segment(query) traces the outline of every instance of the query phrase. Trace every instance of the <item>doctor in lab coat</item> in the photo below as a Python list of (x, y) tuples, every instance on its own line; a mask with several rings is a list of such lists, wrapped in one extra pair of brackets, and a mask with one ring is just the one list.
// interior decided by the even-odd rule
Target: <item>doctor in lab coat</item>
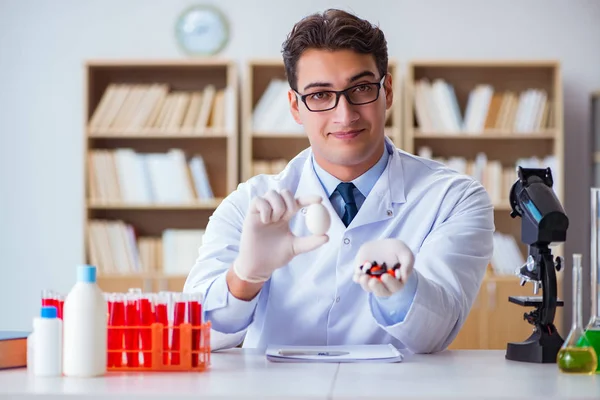
[[(355, 16), (339, 10), (331, 10), (299, 20), (284, 43), (283, 55), (290, 88), (288, 98), (292, 115), (304, 128), (311, 146), (292, 159), (283, 172), (276, 175), (258, 175), (241, 184), (219, 206), (209, 220), (197, 260), (186, 281), (184, 291), (203, 293), (205, 316), (212, 323), (211, 342), (212, 350), (237, 346), (266, 348), (270, 344), (305, 345), (369, 344), (389, 343), (417, 354), (441, 351), (452, 342), (466, 319), (478, 291), (493, 250), (493, 206), (481, 184), (434, 161), (411, 155), (396, 147), (384, 134), (385, 113), (393, 103), (392, 77), (387, 71), (387, 46), (382, 30)], [(328, 211), (332, 222), (326, 235), (314, 235), (306, 228), (306, 206), (319, 201)], [(365, 274), (359, 267), (366, 260), (402, 264), (398, 279), (389, 274), (380, 280)]]

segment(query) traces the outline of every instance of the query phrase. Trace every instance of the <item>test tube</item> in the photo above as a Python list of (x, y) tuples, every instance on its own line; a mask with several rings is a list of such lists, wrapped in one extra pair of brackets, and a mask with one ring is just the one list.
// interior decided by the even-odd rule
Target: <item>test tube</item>
[(57, 317), (62, 320), (63, 318), (63, 311), (64, 307), (65, 295), (57, 293), (55, 297), (56, 297), (57, 313)]
[(127, 365), (129, 367), (139, 367), (139, 360), (140, 356), (139, 351), (139, 332), (140, 334), (139, 307), (140, 293), (136, 290), (130, 289), (126, 295), (125, 313), (126, 325), (127, 327), (125, 331), (125, 345)]
[[(174, 344), (176, 340), (175, 337), (175, 332), (179, 332), (179, 327), (175, 327), (175, 306), (176, 300), (180, 300), (177, 294), (177, 292), (167, 291), (166, 294), (168, 298), (168, 309), (169, 331), (169, 344), (170, 364), (173, 365)], [(177, 319), (181, 319), (179, 315)], [(178, 360), (176, 356), (174, 360)], [(179, 338), (179, 335), (176, 337)], [(176, 350), (179, 351), (179, 349)]]
[(140, 330), (141, 348), (143, 351), (143, 366), (148, 368), (152, 367), (152, 334), (151, 327), (154, 320), (153, 300), (151, 294), (140, 294), (139, 311)]
[(168, 365), (169, 361), (169, 314), (168, 310), (170, 302), (170, 296), (168, 292), (159, 292), (157, 296), (156, 295), (154, 301), (155, 318), (155, 322), (162, 324), (164, 328), (163, 329), (162, 347), (163, 353), (163, 365)]
[(202, 315), (202, 301), (203, 297), (201, 293), (191, 293), (188, 298), (188, 320), (192, 327), (192, 332), (191, 336), (192, 344), (192, 366), (197, 368), (198, 364), (200, 347)]
[(42, 289), (41, 300), (42, 306), (53, 306), (57, 308), (58, 311), (58, 305), (56, 300), (54, 291), (45, 289), (43, 291)]
[[(109, 313), (108, 326), (109, 324), (108, 339), (108, 346), (109, 350), (123, 350), (123, 342), (124, 332), (122, 327), (125, 325), (125, 298), (123, 294), (117, 293), (112, 293), (108, 295)], [(110, 365), (108, 366), (121, 367), (123, 362), (123, 353), (119, 351), (120, 352), (109, 352), (107, 359)]]
[(181, 336), (180, 327), (183, 323), (189, 322), (189, 314), (187, 310), (189, 297), (187, 293), (174, 293), (174, 310), (173, 327), (171, 348), (172, 352), (171, 357), (171, 365), (180, 365)]

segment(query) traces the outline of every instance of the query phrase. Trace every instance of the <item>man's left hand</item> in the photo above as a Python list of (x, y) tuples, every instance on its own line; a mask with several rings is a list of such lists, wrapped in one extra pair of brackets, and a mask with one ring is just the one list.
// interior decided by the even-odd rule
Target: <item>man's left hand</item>
[[(355, 260), (355, 270), (353, 278), (354, 282), (359, 283), (363, 289), (368, 292), (372, 292), (379, 297), (388, 297), (402, 289), (405, 283), (412, 272), (414, 264), (414, 256), (411, 250), (403, 241), (396, 239), (382, 239), (364, 243), (359, 250)], [(398, 265), (400, 267), (392, 274), (388, 272), (383, 273), (379, 276), (368, 275), (362, 267), (368, 262), (375, 263), (380, 267), (385, 263), (388, 269)]]

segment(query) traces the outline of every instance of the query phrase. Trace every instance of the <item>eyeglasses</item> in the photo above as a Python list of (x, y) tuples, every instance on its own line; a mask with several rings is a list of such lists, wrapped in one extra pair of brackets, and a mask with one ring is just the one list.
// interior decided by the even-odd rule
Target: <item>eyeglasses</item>
[(362, 105), (374, 102), (378, 99), (380, 91), (386, 76), (384, 75), (378, 83), (363, 83), (353, 86), (341, 91), (321, 91), (302, 95), (295, 90), (293, 91), (298, 95), (309, 111), (316, 112), (321, 112), (331, 110), (337, 107), (341, 95), (345, 97), (349, 104), (356, 105)]

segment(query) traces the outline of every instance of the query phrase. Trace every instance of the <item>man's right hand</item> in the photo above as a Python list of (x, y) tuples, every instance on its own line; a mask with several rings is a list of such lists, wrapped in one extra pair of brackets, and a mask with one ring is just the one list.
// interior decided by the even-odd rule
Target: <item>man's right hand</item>
[(272, 189), (262, 197), (254, 198), (250, 206), (244, 222), (241, 237), (239, 254), (233, 265), (233, 273), (243, 281), (254, 284), (260, 284), (268, 280), (275, 270), (288, 264), (296, 255), (311, 251), (326, 243), (330, 238), (326, 235), (314, 235), (299, 237), (292, 234), (289, 227), (289, 222), (299, 209), (321, 201), (320, 196), (311, 196), (295, 199), (290, 191), (284, 190), (278, 193)]

